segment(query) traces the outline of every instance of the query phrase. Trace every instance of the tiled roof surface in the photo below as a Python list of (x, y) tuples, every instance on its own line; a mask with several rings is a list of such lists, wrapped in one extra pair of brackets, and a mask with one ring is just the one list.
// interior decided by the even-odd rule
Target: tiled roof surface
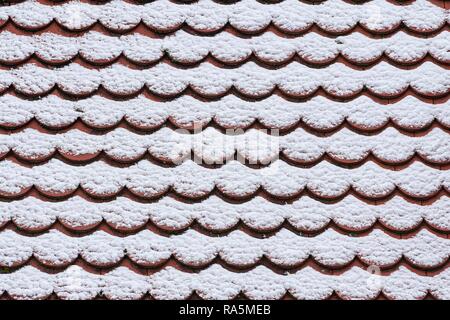
[(66, 1), (2, 1), (0, 19), (0, 299), (186, 299), (190, 298), (219, 299), (247, 298), (256, 299), (450, 299), (450, 4), (445, 1), (356, 0), (212, 1)]

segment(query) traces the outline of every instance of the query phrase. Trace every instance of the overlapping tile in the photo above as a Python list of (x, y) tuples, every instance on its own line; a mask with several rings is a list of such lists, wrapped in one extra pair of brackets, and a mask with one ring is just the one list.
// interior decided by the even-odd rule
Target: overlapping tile
[[(428, 294), (441, 299), (448, 299), (448, 271), (433, 277), (423, 277), (403, 268), (388, 276), (375, 275), (356, 267), (339, 276), (325, 275), (308, 267), (294, 274), (279, 275), (262, 266), (246, 273), (233, 273), (219, 266), (213, 266), (196, 274), (185, 273), (169, 267), (149, 277), (138, 275), (125, 268), (119, 268), (104, 275), (91, 274), (74, 265), (62, 273), (54, 275), (43, 273), (32, 267), (26, 267), (14, 273), (0, 276), (3, 280), (1, 290), (8, 292), (11, 297), (17, 299), (45, 299), (53, 293), (61, 299), (93, 299), (102, 294), (110, 299), (138, 299), (147, 294), (156, 299), (186, 299), (196, 293), (203, 299), (231, 299), (238, 296), (242, 293), (245, 297), (253, 299), (279, 299), (288, 293), (298, 299), (325, 299), (336, 293), (343, 299), (375, 299), (382, 293), (390, 299), (424, 299)], [(41, 287), (31, 286), (38, 281)]]
[(240, 298), (261, 299), (323, 299), (335, 297), (346, 299), (448, 299), (450, 214), (449, 141), (449, 14), (444, 1), (310, 1), (146, 1), (32, 1), (16, 1), (0, 8), (0, 91), (0, 267), (0, 297), (20, 299), (137, 299)]
[(6, 228), (10, 223), (27, 234), (42, 233), (59, 223), (72, 233), (89, 233), (95, 231), (104, 222), (111, 228), (124, 234), (130, 234), (142, 229), (156, 225), (162, 233), (181, 232), (195, 225), (202, 226), (199, 230), (222, 234), (227, 233), (243, 225), (252, 230), (262, 234), (271, 232), (288, 225), (295, 231), (310, 234), (316, 234), (324, 231), (333, 224), (346, 232), (367, 232), (379, 223), (386, 231), (410, 233), (425, 225), (445, 235), (450, 229), (448, 205), (449, 201), (447, 197), (442, 197), (428, 205), (410, 202), (398, 196), (384, 202), (371, 204), (350, 195), (335, 203), (324, 203), (307, 196), (283, 205), (272, 202), (262, 197), (256, 197), (244, 203), (230, 203), (216, 196), (212, 196), (201, 202), (187, 203), (171, 197), (164, 197), (153, 203), (140, 203), (125, 197), (119, 197), (111, 201), (99, 203), (76, 196), (62, 202), (50, 202), (33, 197), (1, 204), (0, 226)]
[[(231, 66), (239, 66), (251, 59), (269, 67), (285, 64), (297, 58), (306, 63), (319, 66), (332, 64), (338, 57), (343, 57), (350, 63), (357, 65), (372, 65), (383, 59), (399, 65), (409, 65), (420, 64), (428, 55), (437, 63), (450, 64), (450, 56), (446, 39), (448, 32), (444, 31), (432, 38), (421, 38), (400, 32), (388, 38), (372, 39), (360, 33), (355, 33), (335, 38), (328, 38), (315, 33), (308, 33), (303, 36), (292, 38), (285, 38), (270, 32), (250, 38), (243, 38), (224, 31), (206, 39), (180, 30), (169, 36), (160, 38), (151, 38), (141, 34), (133, 34), (115, 37), (92, 31), (78, 37), (67, 37), (52, 33), (45, 33), (33, 36), (19, 35), (6, 31), (0, 35), (0, 40), (4, 46), (0, 60), (5, 66), (22, 64), (34, 56), (42, 62), (51, 65), (59, 65), (68, 63), (76, 58), (80, 58), (93, 65), (110, 65), (123, 57), (130, 63), (140, 66), (150, 66), (158, 62), (166, 56), (173, 62), (187, 66), (199, 63), (207, 58), (212, 57), (215, 61)], [(372, 50), (366, 50), (369, 45)]]
[(447, 133), (440, 129), (434, 129), (423, 137), (411, 137), (400, 133), (391, 127), (376, 135), (370, 136), (362, 136), (347, 129), (343, 129), (328, 137), (318, 137), (299, 128), (283, 137), (253, 129), (241, 134), (228, 135), (211, 128), (194, 135), (186, 135), (184, 131), (180, 132), (165, 128), (159, 130), (150, 135), (138, 134), (119, 128), (102, 135), (92, 135), (79, 130), (72, 130), (58, 134), (47, 134), (31, 129), (9, 135), (0, 136), (0, 156), (6, 157), (12, 154), (19, 159), (36, 163), (46, 161), (57, 153), (67, 160), (82, 162), (89, 161), (104, 153), (109, 159), (122, 163), (131, 163), (148, 156), (163, 163), (178, 164), (187, 159), (193, 160), (198, 156), (205, 164), (222, 165), (234, 158), (242, 159), (245, 163), (267, 165), (281, 157), (295, 163), (306, 165), (312, 165), (326, 158), (343, 165), (353, 164), (358, 165), (372, 157), (377, 161), (393, 165), (403, 164), (417, 160), (422, 161), (430, 165), (441, 166), (450, 164), (450, 140)]
[(450, 128), (449, 101), (433, 103), (425, 102), (411, 96), (406, 97), (386, 107), (384, 104), (363, 96), (347, 102), (337, 102), (319, 96), (302, 103), (295, 103), (273, 95), (261, 101), (246, 101), (234, 96), (226, 96), (216, 101), (202, 101), (185, 95), (170, 101), (154, 101), (142, 96), (126, 101), (117, 101), (97, 96), (77, 101), (68, 100), (52, 95), (36, 100), (24, 100), (11, 95), (2, 95), (0, 99), (1, 110), (0, 119), (0, 127), (7, 129), (21, 128), (34, 119), (43, 127), (54, 129), (62, 129), (77, 125), (78, 120), (91, 129), (111, 130), (124, 122), (139, 131), (150, 131), (159, 129), (168, 123), (180, 129), (202, 129), (213, 123), (223, 129), (246, 129), (256, 124), (268, 129), (277, 129), (281, 132), (301, 126), (318, 133), (338, 130), (343, 125), (348, 125), (351, 129), (362, 133), (381, 130), (391, 124), (400, 130), (415, 132), (429, 128), (434, 122), (446, 129)]
[(354, 98), (364, 91), (375, 97), (390, 98), (399, 97), (409, 90), (425, 97), (438, 98), (448, 95), (450, 88), (450, 78), (444, 69), (430, 62), (426, 62), (417, 68), (410, 70), (402, 70), (383, 62), (368, 70), (356, 71), (341, 63), (337, 63), (323, 69), (312, 69), (294, 61), (280, 70), (266, 70), (252, 62), (248, 62), (237, 69), (223, 69), (208, 63), (204, 63), (192, 69), (184, 70), (163, 63), (146, 70), (137, 70), (116, 64), (103, 69), (89, 69), (74, 63), (56, 70), (30, 64), (11, 70), (1, 70), (0, 92), (5, 92), (9, 89), (29, 97), (38, 97), (47, 95), (55, 89), (72, 97), (86, 97), (97, 93), (101, 89), (116, 97), (132, 97), (144, 91), (160, 97), (173, 98), (178, 96), (189, 89), (204, 98), (217, 98), (235, 92), (247, 98), (262, 99), (270, 95), (277, 89), (282, 95), (292, 98), (305, 98), (313, 96), (320, 88), (333, 98)]
[(257, 266), (263, 257), (279, 268), (288, 269), (301, 265), (310, 258), (320, 265), (333, 269), (342, 269), (357, 258), (367, 265), (376, 265), (384, 269), (390, 268), (406, 260), (412, 267), (432, 270), (447, 263), (450, 255), (450, 244), (446, 238), (442, 239), (423, 230), (409, 239), (396, 239), (378, 230), (373, 231), (366, 236), (352, 237), (342, 235), (332, 230), (328, 230), (314, 237), (303, 237), (286, 230), (279, 231), (275, 235), (262, 239), (254, 238), (241, 231), (234, 231), (222, 237), (208, 237), (190, 229), (183, 234), (164, 237), (156, 235), (150, 231), (142, 231), (136, 234), (120, 238), (100, 231), (78, 238), (67, 236), (57, 231), (34, 237), (21, 236), (12, 231), (5, 231), (1, 233), (0, 267), (16, 268), (26, 263), (33, 256), (43, 265), (55, 268), (64, 268), (73, 263), (79, 257), (91, 265), (109, 268), (116, 265), (126, 256), (136, 264), (143, 267), (156, 267), (164, 264), (172, 258), (185, 265), (195, 268), (202, 268), (220, 259), (233, 268), (243, 269)]
[(33, 187), (50, 198), (62, 198), (72, 194), (79, 188), (92, 197), (101, 198), (113, 198), (125, 189), (142, 198), (151, 199), (160, 197), (170, 190), (186, 198), (199, 199), (206, 197), (216, 190), (232, 199), (247, 199), (262, 190), (272, 196), (287, 199), (295, 198), (306, 189), (317, 197), (323, 199), (338, 199), (346, 195), (351, 190), (363, 197), (375, 199), (383, 199), (397, 193), (413, 199), (429, 199), (437, 195), (442, 191), (448, 195), (450, 187), (449, 170), (436, 170), (416, 161), (401, 171), (387, 170), (376, 164), (368, 162), (361, 166), (353, 169), (338, 167), (324, 161), (310, 168), (303, 168), (290, 165), (282, 161), (276, 161), (261, 169), (249, 168), (237, 161), (231, 161), (219, 168), (205, 168), (189, 160), (173, 168), (164, 168), (143, 159), (134, 165), (126, 168), (116, 168), (101, 161), (92, 163), (81, 167), (68, 165), (55, 158), (45, 164), (28, 168), (7, 160), (0, 163), (0, 192), (3, 197), (14, 198), (23, 195)]
[[(98, 24), (113, 32), (127, 32), (141, 25), (159, 32), (172, 32), (186, 26), (200, 33), (211, 33), (218, 32), (228, 25), (237, 31), (246, 34), (261, 33), (270, 25), (286, 33), (304, 33), (313, 25), (330, 34), (342, 34), (350, 32), (357, 24), (374, 33), (389, 33), (401, 28), (420, 33), (431, 33), (443, 28), (447, 23), (448, 18), (446, 10), (425, 0), (419, 0), (403, 7), (384, 0), (374, 0), (360, 6), (342, 1), (325, 1), (317, 5), (306, 4), (296, 0), (286, 0), (280, 3), (264, 4), (256, 1), (244, 0), (227, 5), (207, 0), (195, 2), (188, 6), (165, 0), (140, 5), (114, 0), (99, 6), (71, 1), (60, 5), (51, 6), (34, 1), (28, 1), (3, 8), (0, 20), (4, 26), (10, 21), (20, 27), (31, 31), (42, 29), (54, 22), (70, 30), (84, 30)], [(77, 14), (75, 20), (72, 16), (75, 10)]]

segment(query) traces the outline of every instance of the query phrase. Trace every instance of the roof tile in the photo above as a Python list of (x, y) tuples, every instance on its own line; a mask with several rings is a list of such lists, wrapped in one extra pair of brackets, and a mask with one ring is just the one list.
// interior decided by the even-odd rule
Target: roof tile
[(449, 14), (445, 1), (296, 1), (262, 1), (242, 0), (226, 4), (221, 1), (113, 1), (90, 2), (35, 0), (14, 2), (0, 8), (0, 265), (6, 272), (0, 272), (0, 297), (16, 299), (190, 299), (232, 299), (237, 297), (255, 299), (427, 299), (449, 299), (450, 212), (449, 95)]

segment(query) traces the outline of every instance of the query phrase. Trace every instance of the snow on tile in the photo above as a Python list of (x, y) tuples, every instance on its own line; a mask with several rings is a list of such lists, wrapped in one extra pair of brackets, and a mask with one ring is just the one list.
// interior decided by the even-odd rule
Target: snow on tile
[(318, 196), (325, 198), (336, 198), (347, 193), (351, 186), (359, 194), (369, 197), (376, 198), (385, 197), (391, 194), (398, 188), (408, 196), (422, 198), (431, 197), (449, 183), (448, 172), (431, 168), (424, 164), (417, 162), (400, 171), (387, 170), (374, 163), (368, 162), (355, 169), (349, 169), (338, 167), (327, 162), (322, 162), (310, 168), (302, 168), (290, 165), (282, 161), (276, 161), (261, 169), (252, 169), (237, 161), (231, 161), (217, 169), (205, 168), (189, 160), (174, 168), (164, 168), (143, 160), (127, 168), (117, 168), (100, 161), (82, 166), (72, 166), (53, 158), (48, 163), (28, 168), (7, 160), (0, 162), (0, 190), (7, 195), (17, 195), (25, 189), (34, 186), (45, 193), (52, 194), (71, 193), (80, 186), (89, 194), (96, 196), (111, 196), (117, 194), (124, 186), (140, 196), (154, 198), (172, 187), (174, 191), (187, 197), (196, 198), (208, 195), (216, 187), (227, 196), (239, 198), (247, 197), (253, 194), (261, 187), (274, 196), (287, 197), (294, 196), (306, 188)]
[(300, 128), (284, 136), (279, 136), (253, 129), (241, 134), (227, 135), (211, 127), (197, 134), (187, 135), (165, 127), (150, 135), (140, 135), (122, 128), (118, 128), (103, 135), (94, 135), (75, 129), (59, 134), (45, 134), (33, 129), (28, 129), (3, 137), (0, 143), (0, 149), (4, 154), (12, 150), (19, 157), (32, 160), (50, 156), (57, 150), (64, 155), (86, 155), (104, 152), (109, 156), (120, 161), (137, 159), (148, 151), (152, 156), (161, 160), (176, 163), (191, 156), (191, 152), (206, 164), (222, 164), (231, 159), (235, 153), (252, 164), (261, 163), (266, 164), (277, 159), (281, 153), (291, 160), (303, 163), (313, 163), (327, 154), (338, 161), (349, 161), (360, 162), (367, 158), (370, 153), (383, 161), (391, 163), (399, 163), (409, 160), (415, 155), (419, 155), (428, 161), (447, 164), (450, 160), (450, 137), (442, 129), (434, 129), (423, 137), (412, 137), (401, 134), (395, 129), (389, 128), (377, 135), (371, 136), (360, 135), (347, 129), (343, 129), (328, 137), (317, 137)]
[[(29, 259), (32, 255), (42, 263), (54, 267), (67, 265), (80, 256), (92, 265), (103, 266), (115, 265), (130, 251), (129, 258), (145, 265), (161, 264), (167, 261), (171, 255), (188, 266), (204, 266), (211, 262), (218, 256), (228, 264), (234, 266), (254, 266), (264, 256), (280, 267), (290, 267), (298, 265), (311, 256), (320, 264), (330, 267), (343, 267), (357, 257), (367, 264), (383, 267), (388, 267), (396, 264), (404, 257), (414, 265), (424, 268), (433, 268), (447, 261), (450, 254), (450, 242), (423, 230), (409, 239), (397, 239), (379, 230), (373, 230), (368, 235), (359, 237), (346, 236), (330, 229), (314, 237), (301, 237), (287, 230), (278, 231), (275, 235), (261, 239), (254, 238), (241, 231), (233, 231), (227, 235), (219, 237), (209, 237), (192, 230), (187, 231), (179, 235), (172, 235), (168, 237), (159, 236), (147, 230), (122, 238), (100, 231), (81, 237), (71, 237), (53, 230), (45, 234), (33, 237), (27, 237), (8, 230), (0, 232), (0, 238), (5, 245), (0, 248), (1, 256), (0, 265), (8, 267), (23, 263)], [(14, 243), (14, 252), (22, 254), (12, 257), (10, 243)]]
[(19, 35), (6, 31), (0, 34), (0, 41), (4, 43), (18, 43), (14, 46), (6, 45), (0, 57), (3, 62), (14, 63), (24, 61), (34, 53), (47, 62), (59, 63), (70, 60), (78, 54), (90, 62), (104, 64), (112, 61), (122, 55), (134, 62), (146, 64), (158, 61), (166, 52), (171, 59), (180, 63), (198, 63), (209, 54), (222, 62), (232, 64), (242, 63), (252, 54), (262, 61), (269, 63), (285, 63), (297, 53), (304, 60), (314, 63), (328, 63), (341, 54), (354, 63), (360, 64), (369, 63), (378, 59), (384, 54), (397, 63), (417, 63), (429, 53), (437, 60), (445, 63), (450, 60), (448, 50), (449, 46), (445, 31), (432, 38), (419, 38), (400, 32), (388, 38), (373, 39), (358, 33), (354, 33), (334, 39), (311, 33), (295, 38), (284, 38), (270, 32), (248, 38), (241, 38), (225, 31), (210, 37), (202, 37), (179, 30), (175, 34), (157, 40), (140, 34), (135, 34), (112, 37), (95, 31), (91, 31), (79, 37), (66, 37), (51, 33), (45, 33), (33, 36)]
[(352, 299), (373, 299), (381, 292), (393, 299), (406, 299), (411, 300), (423, 298), (428, 291), (439, 299), (448, 299), (448, 271), (434, 276), (421, 276), (402, 266), (388, 276), (377, 275), (358, 267), (354, 267), (338, 276), (326, 275), (308, 267), (294, 273), (285, 275), (276, 274), (262, 265), (245, 273), (233, 273), (216, 264), (195, 274), (182, 272), (172, 267), (168, 267), (150, 276), (140, 275), (124, 267), (120, 267), (103, 275), (93, 275), (77, 266), (73, 266), (63, 272), (51, 275), (29, 266), (9, 274), (0, 274), (2, 289), (17, 299), (42, 299), (54, 292), (62, 299), (91, 299), (102, 293), (111, 299), (137, 299), (148, 293), (156, 299), (187, 299), (195, 290), (203, 299), (232, 299), (241, 292), (251, 299), (278, 299), (288, 292), (298, 299), (323, 299), (329, 297), (334, 290), (341, 298)]
[(108, 29), (122, 32), (131, 30), (142, 22), (151, 29), (162, 31), (174, 31), (184, 23), (198, 32), (211, 32), (219, 30), (228, 24), (240, 31), (246, 33), (260, 32), (271, 23), (285, 32), (300, 32), (315, 24), (329, 33), (341, 33), (350, 31), (357, 23), (361, 24), (373, 32), (388, 32), (396, 29), (402, 21), (410, 29), (422, 32), (432, 32), (443, 26), (446, 20), (446, 11), (424, 0), (414, 1), (411, 5), (399, 6), (383, 0), (374, 0), (361, 6), (341, 1), (325, 1), (316, 5), (307, 4), (292, 0), (286, 0), (282, 2), (268, 5), (248, 0), (242, 0), (235, 3), (226, 5), (208, 0), (203, 0), (187, 5), (166, 0), (137, 5), (117, 0), (98, 5), (75, 1), (70, 1), (60, 5), (48, 6), (33, 0), (2, 8), (2, 13), (5, 18), (9, 17), (20, 26), (31, 29), (42, 28), (54, 19), (68, 29), (77, 30), (88, 28), (98, 21)]
[[(450, 299), (449, 244), (450, 219), (449, 202), (449, 100), (450, 78), (445, 65), (449, 63), (448, 11), (426, 0), (398, 4), (384, 0), (357, 3), (341, 0), (310, 3), (288, 0), (270, 4), (247, 0), (227, 4), (206, 0), (186, 4), (178, 1), (162, 0), (139, 4), (117, 0), (94, 4), (78, 0), (47, 4), (34, 0), (0, 7), (0, 21), (23, 29), (17, 35), (7, 24), (0, 34), (0, 123), (0, 266), (0, 292), (16, 299), (45, 299), (54, 294), (63, 299), (138, 299), (148, 295), (157, 299), (186, 299), (194, 293), (205, 299), (232, 299), (242, 294), (251, 299), (280, 299), (288, 293), (298, 299), (325, 299), (334, 293), (344, 299), (375, 299), (382, 293), (390, 299), (422, 299), (430, 294), (437, 299)], [(54, 30), (54, 23), (72, 31), (71, 35)], [(312, 259), (318, 270), (301, 264)], [(264, 258), (272, 264), (271, 270), (261, 265)]]
[(224, 95), (233, 86), (243, 95), (253, 97), (264, 97), (277, 87), (286, 95), (295, 97), (311, 95), (321, 86), (330, 94), (339, 97), (353, 97), (365, 87), (377, 96), (398, 96), (409, 87), (425, 96), (439, 96), (448, 93), (450, 86), (450, 77), (442, 68), (430, 62), (426, 62), (414, 70), (403, 70), (383, 62), (366, 71), (357, 71), (339, 62), (323, 69), (313, 69), (296, 62), (291, 63), (282, 69), (276, 70), (268, 70), (252, 62), (248, 62), (236, 69), (222, 69), (209, 63), (203, 63), (192, 69), (182, 70), (164, 63), (158, 64), (152, 68), (144, 70), (135, 70), (118, 64), (98, 70), (85, 68), (75, 63), (59, 69), (47, 69), (29, 64), (10, 71), (3, 70), (0, 74), (6, 77), (5, 86), (12, 85), (21, 93), (29, 95), (39, 95), (48, 93), (54, 86), (58, 86), (63, 92), (77, 96), (95, 93), (101, 84), (109, 92), (119, 95), (132, 95), (137, 93), (145, 86), (154, 94), (165, 96), (174, 96), (181, 93), (189, 86), (200, 95), (212, 97)]
[(333, 130), (346, 121), (358, 128), (370, 130), (381, 128), (391, 120), (401, 128), (417, 130), (428, 126), (435, 120), (445, 126), (450, 128), (449, 102), (430, 104), (410, 96), (388, 106), (382, 105), (366, 97), (362, 96), (348, 102), (337, 102), (318, 96), (304, 103), (295, 103), (276, 96), (271, 96), (261, 101), (249, 102), (233, 96), (226, 96), (217, 101), (204, 102), (188, 96), (182, 96), (171, 101), (155, 102), (142, 96), (126, 101), (117, 101), (97, 96), (76, 101), (67, 100), (51, 95), (38, 100), (23, 100), (11, 95), (2, 95), (0, 99), (0, 122), (2, 126), (21, 126), (34, 118), (45, 126), (57, 128), (72, 125), (78, 118), (90, 126), (102, 128), (115, 127), (123, 118), (132, 125), (144, 129), (152, 129), (160, 127), (168, 120), (181, 128), (203, 127), (213, 119), (222, 128), (246, 128), (257, 120), (268, 128), (283, 129), (296, 125), (300, 120), (315, 130)]

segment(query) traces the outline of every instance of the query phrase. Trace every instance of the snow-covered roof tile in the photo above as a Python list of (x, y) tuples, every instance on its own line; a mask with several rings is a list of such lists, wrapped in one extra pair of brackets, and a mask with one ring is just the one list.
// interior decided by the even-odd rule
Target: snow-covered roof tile
[(0, 268), (0, 298), (25, 299), (94, 299), (99, 297), (111, 299), (186, 299), (196, 295), (204, 299), (280, 299), (287, 296), (299, 299), (373, 299), (381, 297), (392, 299), (450, 299), (450, 100), (450, 65), (449, 10), (444, 1), (337, 0), (231, 1), (204, 0), (110, 1), (52, 1), (30, 0), (0, 6)]

